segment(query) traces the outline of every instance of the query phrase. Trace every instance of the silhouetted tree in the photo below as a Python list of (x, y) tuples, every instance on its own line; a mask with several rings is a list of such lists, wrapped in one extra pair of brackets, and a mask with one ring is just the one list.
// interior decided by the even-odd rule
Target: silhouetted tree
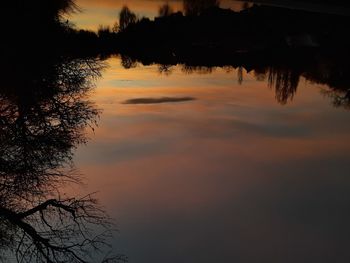
[(168, 16), (172, 14), (173, 14), (173, 10), (171, 6), (170, 7), (169, 3), (167, 3), (161, 6), (160, 7), (158, 13), (160, 17), (163, 17)]
[(119, 30), (122, 31), (126, 29), (129, 25), (134, 24), (136, 23), (137, 19), (137, 18), (136, 14), (131, 11), (127, 6), (124, 6), (121, 10), (119, 14)]
[(113, 26), (112, 28), (112, 32), (117, 33), (120, 31), (119, 21), (116, 21)]
[(100, 25), (98, 29), (97, 33), (100, 38), (105, 38), (110, 36), (112, 32), (109, 26), (104, 26)]
[(17, 0), (13, 1), (6, 1), (2, 3), (0, 21), (2, 28), (1, 32), (2, 36), (2, 46), (5, 46), (7, 50), (10, 49), (14, 50), (25, 47), (29, 50), (37, 49), (38, 50), (46, 49), (49, 47), (56, 47), (56, 49), (64, 49), (63, 44), (69, 37), (72, 32), (72, 24), (66, 19), (65, 15), (70, 13), (79, 11), (79, 9), (75, 3), (75, 0)]
[[(14, 1), (7, 1), (2, 5), (3, 7), (2, 17), (7, 19), (7, 16), (12, 16), (17, 13), (16, 17), (17, 18), (13, 21), (14, 25), (19, 24), (24, 22), (30, 30), (37, 30), (43, 27), (47, 24), (55, 23), (59, 23), (61, 18), (66, 14), (79, 11), (79, 9), (74, 0), (49, 0), (51, 1), (43, 0), (18, 0)], [(39, 22), (46, 22), (46, 24), (39, 25)], [(37, 27), (28, 27), (33, 24)]]
[(219, 0), (184, 0), (183, 2), (185, 14), (188, 15), (199, 15), (204, 11), (210, 8), (219, 6), (220, 2)]
[(248, 9), (252, 7), (253, 5), (253, 3), (248, 2), (244, 2), (243, 1), (242, 6), (243, 11), (244, 9)]

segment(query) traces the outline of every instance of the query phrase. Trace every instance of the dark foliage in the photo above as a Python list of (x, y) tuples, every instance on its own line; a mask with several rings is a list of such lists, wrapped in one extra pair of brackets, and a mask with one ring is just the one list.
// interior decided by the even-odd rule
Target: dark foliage
[(202, 14), (202, 13), (211, 8), (218, 7), (219, 7), (220, 1), (218, 0), (184, 0), (183, 3), (184, 11), (186, 15), (190, 16), (194, 16)]
[(99, 76), (104, 64), (97, 59), (86, 57), (68, 57), (51, 52), (43, 51), (39, 53), (10, 53), (2, 57), (0, 68), (4, 75), (0, 87), (0, 238), (2, 261), (8, 262), (9, 257), (17, 259), (17, 262), (109, 262), (119, 262), (125, 259), (120, 256), (103, 257), (109, 250), (108, 239), (112, 233), (113, 226), (110, 219), (99, 206), (96, 199), (91, 196), (81, 197), (65, 197), (58, 189), (66, 183), (79, 183), (80, 179), (74, 168), (72, 161), (73, 151), (80, 144), (86, 142), (85, 129), (89, 127), (94, 128), (99, 112), (88, 98), (88, 93), (93, 87), (93, 80)]
[(168, 16), (172, 14), (173, 12), (173, 10), (171, 6), (167, 3), (161, 6), (160, 7), (158, 11), (158, 13), (159, 17)]
[(119, 14), (119, 29), (120, 31), (124, 31), (127, 27), (136, 23), (137, 19), (136, 15), (126, 6), (124, 6), (121, 10)]
[(345, 0), (291, 0), (295, 2), (311, 3), (320, 4), (335, 5), (344, 6), (348, 6), (350, 5), (349, 1)]
[[(276, 99), (284, 104), (294, 96), (301, 76), (311, 81), (328, 85), (335, 90), (348, 93), (349, 82), (346, 76), (350, 73), (347, 68), (346, 63), (350, 56), (349, 49), (350, 43), (345, 30), (350, 26), (349, 18), (345, 17), (268, 7), (253, 7), (238, 13), (230, 10), (221, 9), (216, 7), (207, 9), (198, 16), (184, 16), (181, 12), (158, 18), (153, 21), (144, 19), (130, 26), (116, 36), (116, 50), (123, 55), (123, 61), (139, 61), (146, 65), (156, 63), (167, 69), (172, 65), (182, 64), (189, 68), (204, 67), (208, 68), (219, 67), (245, 68), (248, 72), (254, 70), (263, 74), (269, 80), (270, 86), (276, 90)], [(345, 105), (348, 95), (342, 97), (336, 96), (335, 105)], [(131, 64), (122, 62), (127, 65)]]

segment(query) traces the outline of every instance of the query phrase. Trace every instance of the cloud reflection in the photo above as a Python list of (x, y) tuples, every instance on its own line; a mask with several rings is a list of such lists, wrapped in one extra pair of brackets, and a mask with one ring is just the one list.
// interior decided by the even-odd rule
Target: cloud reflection
[(162, 97), (158, 98), (140, 98), (130, 99), (122, 103), (125, 104), (152, 104), (171, 103), (182, 102), (191, 101), (195, 100), (195, 98), (189, 97)]
[[(349, 241), (348, 223), (350, 215), (347, 208), (349, 201), (348, 153), (350, 146), (348, 142), (350, 128), (347, 111), (331, 107), (328, 100), (320, 92), (325, 86), (311, 84), (303, 85), (305, 79), (301, 77), (297, 93), (292, 102), (282, 107), (274, 99), (274, 90), (266, 89), (268, 78), (257, 82), (254, 73), (243, 72), (245, 80), (241, 86), (237, 84), (237, 70), (227, 72), (223, 69), (217, 69), (211, 74), (184, 74), (180, 65), (174, 67), (171, 75), (158, 74), (158, 65), (139, 67), (126, 70), (121, 67), (119, 58), (112, 58), (96, 93), (97, 104), (105, 110), (94, 140), (88, 145), (89, 149), (78, 149), (78, 163), (93, 189), (103, 189), (101, 199), (122, 226), (123, 241), (114, 243), (116, 247), (122, 247), (134, 262), (250, 262), (285, 262), (287, 254), (289, 262), (318, 262), (327, 263), (349, 255), (346, 245)], [(197, 99), (180, 107), (176, 104), (126, 106), (120, 103), (131, 98), (147, 98), (176, 97), (180, 95)], [(126, 85), (119, 80), (130, 80)]]

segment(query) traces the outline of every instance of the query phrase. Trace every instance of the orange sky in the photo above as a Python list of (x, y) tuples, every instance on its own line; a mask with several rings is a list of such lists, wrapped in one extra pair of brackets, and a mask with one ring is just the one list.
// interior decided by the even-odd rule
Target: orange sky
[[(119, 11), (123, 5), (127, 5), (129, 8), (140, 16), (144, 16), (152, 18), (157, 15), (158, 9), (162, 4), (168, 2), (172, 6), (175, 11), (182, 9), (182, 0), (172, 0), (168, 1), (164, 0), (77, 0), (77, 5), (81, 8), (82, 12), (78, 14), (74, 14), (69, 18), (80, 28), (96, 30), (99, 25), (108, 25), (112, 26), (116, 20), (118, 16)], [(241, 3), (235, 3), (235, 1), (229, 0), (223, 0), (221, 5), (224, 7), (229, 7), (233, 9), (238, 9), (241, 5)]]

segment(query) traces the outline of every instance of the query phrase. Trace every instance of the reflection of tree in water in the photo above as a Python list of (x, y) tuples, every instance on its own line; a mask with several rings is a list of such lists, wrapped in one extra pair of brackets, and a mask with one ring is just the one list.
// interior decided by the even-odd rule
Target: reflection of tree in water
[[(298, 71), (289, 69), (284, 69), (276, 67), (269, 67), (265, 68), (258, 68), (254, 70), (256, 79), (262, 81), (268, 78), (268, 87), (275, 89), (276, 100), (283, 105), (293, 98), (297, 90), (297, 89), (301, 75)], [(215, 67), (201, 66), (190, 66), (185, 64), (181, 66), (181, 71), (186, 74), (210, 74), (214, 72)], [(237, 68), (230, 66), (226, 66), (222, 68), (224, 68), (227, 73), (229, 73), (233, 71), (237, 73), (237, 78), (238, 84), (242, 85), (244, 81), (244, 66), (238, 66)], [(171, 69), (171, 65), (159, 65), (158, 68), (159, 72), (169, 76), (173, 72), (169, 69)]]
[[(7, 208), (1, 205), (0, 209), (1, 217), (1, 224), (7, 228), (3, 229), (7, 243), (2, 247), (14, 252), (18, 262), (90, 262), (86, 259), (93, 256), (94, 252), (108, 245), (106, 239), (110, 233), (104, 232), (100, 235), (96, 235), (91, 231), (90, 227), (97, 226), (101, 229), (108, 230), (111, 226), (108, 218), (98, 207), (94, 199), (89, 196), (81, 199), (69, 199), (63, 200), (51, 199), (37, 204), (29, 209), (18, 205)], [(118, 257), (111, 257), (109, 262), (117, 262)]]
[(172, 65), (159, 65), (158, 68), (158, 72), (161, 74), (163, 74), (167, 76), (171, 75), (173, 70), (172, 67)]
[(239, 66), (241, 67), (238, 67), (237, 72), (238, 82), (241, 86), (243, 83), (243, 67)]
[(182, 65), (181, 67), (181, 71), (186, 74), (191, 74), (195, 73), (200, 74), (209, 74), (213, 73), (214, 69), (213, 67), (200, 66), (196, 66)]
[(269, 75), (268, 79), (270, 87), (274, 87), (275, 89), (276, 97), (277, 101), (281, 103), (281, 104), (285, 104), (289, 101), (288, 100), (293, 98), (297, 90), (298, 84), (299, 84), (300, 74), (295, 72), (292, 70), (280, 70), (270, 69), (269, 71)]
[[(325, 84), (329, 86), (329, 89), (321, 91), (323, 94), (331, 98), (335, 107), (339, 107), (350, 108), (350, 93), (348, 87), (346, 74), (344, 72), (344, 67), (338, 67), (319, 70), (312, 68), (313, 71), (306, 70), (296, 66), (267, 65), (265, 66), (249, 66), (247, 72), (251, 72), (252, 71), (257, 81), (267, 81), (268, 87), (275, 90), (276, 99), (280, 104), (284, 105), (288, 103), (288, 101), (292, 100), (296, 93), (300, 82), (301, 77), (303, 77), (310, 82), (318, 84)], [(181, 71), (186, 74), (211, 74), (217, 68), (221, 67), (228, 73), (234, 72), (237, 76), (238, 84), (243, 84), (244, 80), (244, 74), (245, 66), (239, 66), (221, 65), (213, 66), (196, 66), (184, 64), (180, 64)], [(158, 71), (162, 74), (171, 75), (173, 71), (173, 64), (158, 64)], [(136, 63), (136, 61), (128, 57), (128, 59)]]
[[(75, 175), (72, 162), (73, 150), (81, 143), (85, 142), (84, 129), (95, 124), (99, 112), (86, 97), (92, 86), (91, 80), (99, 75), (102, 65), (95, 59), (81, 59), (69, 60), (36, 58), (37, 63), (32, 59), (27, 59), (33, 63), (22, 63), (17, 65), (3, 63), (1, 69), (6, 73), (0, 89), (0, 239), (4, 262), (7, 262), (10, 254), (14, 254), (18, 262), (96, 262), (96, 251), (104, 252), (108, 246), (106, 239), (110, 234), (110, 221), (91, 196), (80, 198), (61, 198), (58, 187), (65, 182), (76, 182), (80, 179)], [(103, 262), (116, 262), (122, 258), (114, 257), (106, 257)], [(95, 233), (97, 229), (102, 231), (100, 235)]]
[(121, 58), (121, 65), (126, 69), (135, 68), (137, 65), (137, 61), (128, 56), (122, 55)]
[[(44, 75), (39, 76), (35, 79), (16, 82), (15, 78), (11, 78), (12, 74), (22, 74), (18, 72), (11, 73), (10, 82), (14, 81), (10, 89), (6, 88), (0, 96), (0, 111), (1, 117), (0, 128), (1, 132), (0, 145), (1, 180), (8, 182), (18, 180), (26, 183), (20, 186), (30, 188), (35, 183), (36, 188), (42, 184), (47, 188), (46, 181), (52, 182), (54, 176), (66, 176), (65, 172), (58, 171), (62, 163), (67, 163), (72, 157), (71, 149), (79, 143), (84, 142), (83, 131), (85, 126), (93, 124), (98, 112), (90, 101), (85, 98), (90, 88), (89, 78), (98, 74), (99, 66), (94, 60), (78, 60), (60, 64), (52, 65), (50, 69), (45, 69)], [(32, 178), (33, 173), (37, 176)], [(21, 190), (17, 185), (16, 189)]]
[(342, 90), (337, 90), (339, 89), (333, 90), (326, 89), (328, 90), (323, 89), (322, 92), (322, 94), (332, 99), (332, 104), (333, 102), (334, 107), (339, 108), (344, 108), (350, 110), (350, 89)]
[[(276, 100), (281, 104), (284, 105), (289, 101), (287, 100), (292, 100), (296, 92), (298, 87), (301, 74), (300, 72), (292, 69), (276, 67), (270, 66), (271, 67), (258, 68), (254, 69), (254, 73), (256, 80), (261, 81), (265, 81), (267, 78), (269, 88), (274, 89), (275, 91)], [(239, 84), (243, 84), (243, 69), (244, 69), (241, 65), (237, 70), (238, 80)]]

